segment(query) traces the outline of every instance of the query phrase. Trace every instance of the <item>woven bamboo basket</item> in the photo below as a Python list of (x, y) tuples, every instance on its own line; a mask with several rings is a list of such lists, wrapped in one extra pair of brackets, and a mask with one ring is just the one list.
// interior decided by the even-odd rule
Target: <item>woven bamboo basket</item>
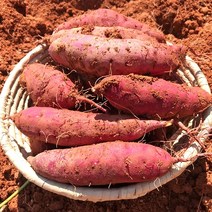
[[(160, 187), (178, 176), (190, 165), (197, 159), (198, 155), (201, 151), (201, 146), (196, 142), (192, 143), (182, 156), (185, 158), (194, 158), (190, 161), (186, 162), (181, 162), (174, 164), (170, 171), (163, 176), (153, 181), (149, 182), (130, 184), (124, 186), (107, 188), (107, 187), (98, 188), (86, 187), (75, 187), (71, 185), (59, 183), (47, 179), (37, 174), (26, 160), (27, 156), (31, 154), (31, 151), (28, 138), (21, 133), (15, 126), (13, 122), (8, 117), (19, 111), (28, 107), (29, 98), (27, 94), (19, 85), (18, 81), (23, 68), (26, 64), (35, 62), (46, 63), (49, 58), (47, 46), (43, 44), (38, 46), (31, 51), (14, 67), (4, 85), (0, 98), (0, 134), (1, 138), (0, 140), (1, 146), (5, 154), (14, 165), (23, 175), (27, 179), (31, 182), (44, 189), (72, 199), (86, 201), (98, 202), (107, 201), (129, 199), (134, 199), (142, 196), (155, 189), (159, 189)], [(186, 58), (186, 64), (184, 68), (178, 70), (177, 72), (179, 76), (184, 82), (190, 86), (198, 85), (210, 93), (211, 92), (206, 78), (196, 63), (188, 56)], [(212, 124), (212, 111), (211, 107), (202, 113), (203, 121), (201, 124), (199, 134), (201, 142), (205, 142), (209, 135)], [(187, 133), (179, 129), (172, 137), (175, 141), (176, 144), (181, 137)], [(192, 127), (195, 120), (193, 117), (189, 122), (187, 126)]]

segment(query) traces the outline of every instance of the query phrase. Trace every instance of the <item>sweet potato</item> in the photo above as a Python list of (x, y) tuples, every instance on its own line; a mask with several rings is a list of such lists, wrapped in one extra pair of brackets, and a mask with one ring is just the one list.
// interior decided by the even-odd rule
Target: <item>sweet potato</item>
[(115, 107), (128, 113), (131, 113), (139, 115), (145, 115), (152, 118), (152, 117), (169, 118), (174, 117), (179, 118), (192, 115), (202, 111), (212, 104), (212, 96), (207, 92), (199, 87), (189, 87), (183, 84), (179, 84), (169, 81), (162, 79), (131, 74), (127, 76), (122, 75), (110, 76), (105, 78), (91, 89), (99, 95), (105, 96), (110, 103)]
[(31, 107), (17, 113), (11, 117), (18, 129), (27, 136), (33, 140), (34, 139), (58, 145), (63, 146), (77, 146), (101, 142), (118, 140), (131, 141), (140, 138), (150, 131), (159, 128), (169, 126), (173, 123), (170, 121), (142, 120), (137, 119), (129, 115), (115, 115), (96, 113), (88, 113), (77, 111), (73, 111), (65, 109), (59, 109), (47, 107)]
[(69, 183), (75, 186), (108, 185), (122, 183), (134, 183), (154, 180), (169, 171), (173, 163), (177, 162), (178, 158), (173, 158), (168, 152), (158, 147), (147, 144), (132, 142), (126, 142), (117, 141), (113, 142), (109, 142), (66, 149), (59, 149), (51, 150), (41, 153), (34, 157), (29, 157), (28, 160), (32, 166), (33, 169), (39, 174), (49, 179), (64, 183)]
[(149, 40), (133, 39), (129, 39), (107, 38), (98, 36), (81, 34), (67, 33), (57, 39), (56, 39), (50, 44), (49, 53), (53, 60), (60, 64), (88, 75), (99, 76), (122, 74), (126, 75), (131, 73), (140, 74), (146, 74), (157, 75), (165, 73), (175, 69), (184, 62), (187, 48), (181, 45), (176, 45), (170, 46), (166, 44), (155, 42)]
[(150, 36), (155, 38), (160, 42), (165, 42), (165, 38), (164, 34), (160, 31), (151, 27), (146, 24), (132, 18), (123, 15), (115, 11), (108, 9), (103, 9), (101, 8), (99, 9), (87, 12), (82, 15), (73, 17), (71, 18), (67, 21), (63, 23), (56, 28), (55, 32), (57, 32), (60, 30), (69, 29), (79, 27), (86, 25), (97, 26), (119, 26), (127, 28), (136, 29), (137, 29)]
[(25, 88), (29, 94), (32, 100), (36, 106), (45, 106), (61, 108), (74, 108), (76, 104), (81, 102), (88, 103), (100, 109), (105, 112), (105, 110), (101, 106), (89, 99), (79, 94), (79, 93), (75, 85), (65, 74), (51, 66), (46, 65), (37, 63), (33, 63), (26, 66), (22, 73), (19, 81), (21, 86)]
[(135, 29), (127, 28), (118, 26), (110, 27), (103, 27), (86, 25), (86, 26), (74, 28), (63, 30), (61, 30), (51, 35), (50, 40), (50, 42), (52, 42), (58, 38), (65, 36), (66, 36), (69, 34), (83, 34), (92, 35), (96, 36), (109, 38), (126, 39), (135, 39), (148, 40), (154, 42), (157, 40), (153, 37), (151, 37), (148, 35), (139, 30)]

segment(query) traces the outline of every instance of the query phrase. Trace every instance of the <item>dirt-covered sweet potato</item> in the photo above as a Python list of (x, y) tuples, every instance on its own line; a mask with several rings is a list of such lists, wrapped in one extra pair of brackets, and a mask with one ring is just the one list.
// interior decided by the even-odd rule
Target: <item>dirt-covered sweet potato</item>
[(78, 72), (86, 74), (90, 76), (95, 76), (99, 77), (101, 76), (122, 74), (125, 75), (132, 73), (139, 74), (145, 74), (158, 75), (166, 73), (176, 69), (184, 62), (187, 50), (186, 46), (178, 45), (174, 45), (170, 46), (166, 44), (149, 40), (131, 39), (109, 38), (85, 34), (78, 34), (70, 32), (54, 40), (51, 43), (49, 47), (49, 53), (54, 61), (66, 67), (77, 70)]
[(165, 42), (165, 38), (164, 34), (160, 31), (151, 27), (148, 25), (137, 20), (123, 15), (113, 10), (100, 8), (100, 9), (90, 11), (82, 15), (73, 17), (71, 18), (67, 21), (63, 23), (56, 28), (55, 32), (57, 32), (60, 30), (69, 29), (83, 26), (87, 25), (96, 26), (101, 26), (105, 27), (110, 26), (108, 27), (115, 26), (119, 26), (127, 28), (135, 29), (139, 30), (148, 35), (155, 38), (160, 42)]
[(168, 152), (158, 147), (152, 145), (140, 143), (115, 141), (116, 142), (109, 142), (72, 148), (51, 150), (41, 153), (34, 157), (29, 157), (28, 160), (32, 166), (33, 169), (39, 174), (49, 179), (64, 183), (69, 183), (75, 186), (108, 185), (122, 183), (134, 183), (154, 180), (169, 171), (173, 163), (178, 162), (180, 159), (172, 157)]
[(76, 146), (96, 143), (116, 140), (131, 141), (141, 138), (147, 133), (155, 129), (169, 126), (173, 123), (170, 121), (141, 120), (130, 115), (116, 115), (86, 112), (74, 111), (63, 109), (59, 109), (48, 107), (31, 107), (15, 114), (11, 117), (17, 128), (29, 138), (62, 146)]
[(212, 101), (212, 96), (206, 91), (199, 87), (190, 87), (184, 84), (180, 84), (169, 81), (163, 79), (144, 76), (131, 74), (127, 76), (122, 75), (110, 76), (105, 78), (91, 89), (99, 95), (105, 96), (110, 103), (115, 107), (128, 113), (132, 113), (138, 115), (145, 115), (149, 117), (168, 118), (174, 117), (179, 118), (192, 115), (198, 113), (202, 111), (211, 105)]
[(83, 102), (94, 106), (100, 109), (105, 112), (106, 110), (96, 103), (89, 99), (79, 94), (76, 86), (65, 74), (51, 66), (46, 65), (38, 63), (33, 63), (27, 65), (24, 69), (20, 77), (19, 81), (21, 86), (25, 88), (30, 96), (35, 106), (41, 106), (63, 108), (74, 108), (76, 104)]

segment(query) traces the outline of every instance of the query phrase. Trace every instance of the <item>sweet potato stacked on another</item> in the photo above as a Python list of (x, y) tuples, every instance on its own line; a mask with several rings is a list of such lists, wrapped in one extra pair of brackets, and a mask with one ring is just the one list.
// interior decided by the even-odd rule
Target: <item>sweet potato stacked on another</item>
[[(65, 74), (50, 65), (36, 63), (26, 66), (20, 78), (20, 85), (26, 89), (33, 102), (33, 106), (18, 113), (11, 117), (18, 129), (30, 138), (33, 144), (46, 143), (54, 144), (59, 149), (44, 151), (34, 157), (30, 157), (29, 161), (36, 172), (45, 177), (59, 182), (68, 183), (78, 186), (85, 186), (143, 182), (153, 180), (163, 175), (169, 171), (173, 163), (184, 160), (170, 155), (166, 150), (153, 145), (140, 143), (147, 133), (153, 133), (156, 129), (168, 127), (173, 124), (173, 119), (180, 119), (194, 115), (204, 110), (211, 105), (211, 94), (198, 87), (191, 87), (162, 79), (165, 73), (174, 73), (178, 67), (184, 65), (187, 48), (181, 45), (167, 45), (163, 33), (135, 20), (108, 9), (98, 9), (73, 18), (57, 27), (50, 39), (49, 53), (53, 60), (55, 66), (59, 65), (68, 71), (75, 70), (79, 78), (87, 79), (81, 87), (86, 89), (87, 93), (80, 91), (72, 80)], [(98, 111), (87, 111), (86, 106), (79, 107), (80, 111), (75, 107), (81, 103), (86, 103), (95, 107)], [(95, 95), (105, 98), (110, 103), (105, 106)], [(98, 80), (92, 88), (88, 79)]]

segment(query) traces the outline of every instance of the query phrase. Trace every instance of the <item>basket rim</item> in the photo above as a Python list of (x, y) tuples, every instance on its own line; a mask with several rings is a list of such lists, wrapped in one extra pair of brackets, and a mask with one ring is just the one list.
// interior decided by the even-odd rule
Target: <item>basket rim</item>
[[(199, 144), (195, 142), (188, 148), (184, 155), (185, 159), (191, 156), (196, 156), (192, 161), (186, 162), (181, 162), (174, 164), (171, 170), (163, 176), (151, 182), (137, 183), (124, 186), (117, 188), (100, 188), (78, 187), (49, 180), (39, 175), (35, 172), (19, 150), (11, 148), (10, 142), (11, 143), (8, 130), (5, 118), (6, 114), (6, 109), (8, 105), (8, 99), (10, 102), (10, 91), (11, 87), (17, 79), (21, 71), (25, 65), (33, 61), (39, 60), (39, 59), (42, 54), (46, 54), (47, 46), (44, 44), (40, 44), (23, 57), (16, 65), (9, 75), (5, 83), (0, 96), (0, 134), (1, 138), (0, 143), (4, 152), (13, 164), (23, 175), (26, 179), (44, 189), (72, 199), (79, 200), (96, 202), (129, 199), (134, 199), (143, 196), (147, 193), (165, 184), (178, 176), (191, 164), (197, 159), (197, 154), (201, 152), (201, 148)], [(207, 91), (211, 93), (207, 80), (197, 64), (188, 56), (186, 56), (187, 63), (199, 81), (200, 86)], [(201, 139), (203, 142), (207, 139), (210, 129), (212, 126), (212, 108), (210, 107), (204, 111), (205, 120), (204, 118), (202, 133), (203, 132)]]

